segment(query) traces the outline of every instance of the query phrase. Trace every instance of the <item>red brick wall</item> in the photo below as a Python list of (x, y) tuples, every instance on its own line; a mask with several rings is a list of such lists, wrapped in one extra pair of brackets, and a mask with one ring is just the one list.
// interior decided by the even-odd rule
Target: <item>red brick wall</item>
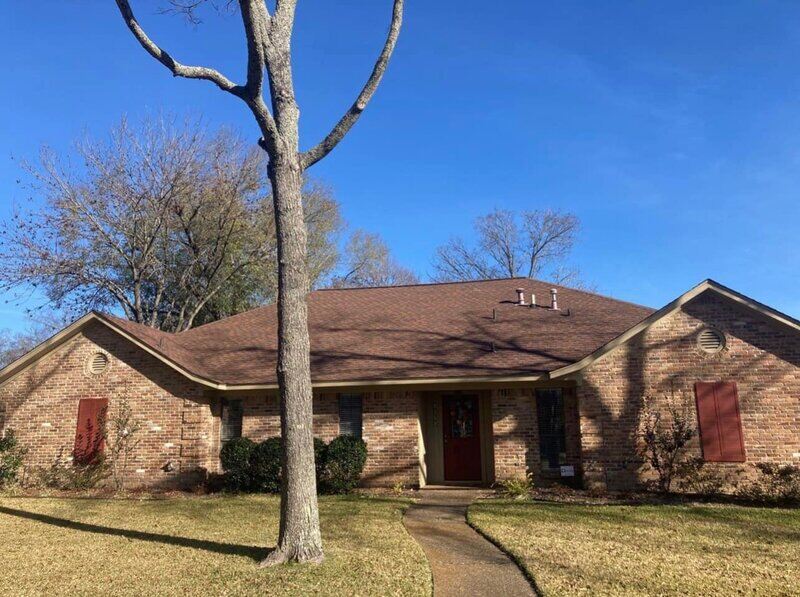
[[(542, 476), (542, 470), (539, 446), (539, 436), (535, 392), (535, 388), (523, 388), (521, 389), (499, 389), (492, 392), (492, 421), (495, 467), (495, 478), (499, 480), (524, 477), (528, 473), (532, 473), (537, 480)], [(563, 387), (565, 426), (567, 465), (578, 466), (580, 461), (580, 445), (577, 400), (574, 387)]]
[(525, 477), (528, 472), (538, 473), (539, 467), (538, 432), (536, 419), (535, 400), (530, 389), (500, 389), (492, 392), (492, 422), (496, 479), (500, 480)]
[[(0, 400), (5, 406), (5, 426), (15, 430), (21, 442), (29, 451), (25, 460), (27, 478), (31, 480), (36, 468), (50, 466), (61, 451), (68, 458), (74, 445), (79, 400), (83, 398), (109, 398), (109, 418), (113, 417), (122, 400), (127, 399), (142, 427), (139, 433), (140, 445), (129, 466), (130, 484), (137, 485), (171, 486), (195, 482), (201, 472), (211, 464), (211, 410), (200, 387), (176, 374), (173, 370), (99, 323), (93, 323), (72, 339), (11, 379), (0, 388)], [(86, 370), (87, 361), (99, 350), (110, 356), (110, 364), (102, 374), (94, 375)], [(169, 462), (175, 470), (169, 472), (162, 470)]]
[(364, 485), (390, 486), (395, 484), (414, 485), (419, 484), (419, 461), (418, 392), (398, 390), (365, 394), (363, 406), (363, 436), (368, 448), (368, 457), (364, 474)]
[[(418, 483), (418, 461), (417, 394), (399, 391), (363, 393), (363, 438), (367, 444), (368, 456), (364, 474), (364, 484), (387, 486), (399, 483), (410, 485)], [(256, 441), (280, 435), (280, 420), (277, 394), (272, 393), (267, 395), (243, 397), (244, 403), (243, 435)], [(338, 393), (321, 393), (314, 396), (314, 436), (328, 442), (339, 435)], [(218, 428), (215, 432), (215, 445), (219, 446), (219, 433)]]
[[(751, 469), (753, 463), (765, 461), (800, 464), (800, 340), (797, 333), (708, 291), (595, 363), (582, 372), (578, 392), (579, 400), (583, 467), (587, 484), (617, 489), (631, 488), (648, 476), (636, 454), (639, 443), (637, 435), (642, 416), (641, 397), (656, 401), (674, 393), (676, 399), (688, 401), (695, 418), (693, 386), (696, 381), (730, 381), (737, 382), (747, 463), (745, 467), (723, 464), (705, 466), (728, 472)], [(727, 346), (719, 354), (709, 355), (697, 349), (696, 334), (708, 325), (725, 333)], [(701, 456), (699, 442), (694, 440), (689, 455)]]

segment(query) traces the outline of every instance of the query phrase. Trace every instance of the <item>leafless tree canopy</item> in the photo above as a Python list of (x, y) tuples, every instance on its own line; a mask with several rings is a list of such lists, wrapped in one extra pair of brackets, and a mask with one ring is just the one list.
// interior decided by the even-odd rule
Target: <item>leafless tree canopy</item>
[(522, 276), (531, 278), (544, 277), (553, 282), (575, 286), (585, 286), (579, 280), (577, 270), (568, 267), (565, 262), (573, 247), (579, 228), (577, 216), (552, 210), (525, 211), (518, 214), (508, 210), (496, 210), (484, 216), (477, 218), (474, 225), (476, 242), (472, 245), (457, 237), (437, 248), (433, 264), (434, 271), (433, 278), (438, 281), (458, 281)]
[(26, 329), (15, 332), (5, 329), (0, 331), (0, 369), (18, 359), (61, 329), (68, 323), (52, 312), (48, 312), (30, 321)]
[[(79, 142), (72, 155), (62, 158), (44, 150), (39, 165), (29, 167), (34, 194), (41, 206), (15, 216), (14, 221), (0, 229), (0, 283), (4, 289), (37, 286), (50, 300), (49, 306), (65, 310), (73, 319), (91, 309), (121, 309), (130, 320), (167, 330), (179, 330), (245, 310), (274, 299), (277, 291), (277, 240), (264, 154), (257, 148), (246, 149), (242, 139), (224, 130), (211, 135), (195, 123), (176, 124), (171, 120), (157, 117), (134, 126), (124, 119), (105, 143), (90, 139)], [(337, 264), (336, 240), (343, 223), (331, 191), (317, 182), (305, 185), (303, 199), (309, 235), (308, 265), (312, 284), (328, 276)]]
[(392, 257), (388, 246), (379, 235), (366, 232), (362, 230), (356, 230), (351, 236), (347, 244), (340, 273), (331, 280), (330, 286), (337, 288), (360, 287), (391, 286), (406, 284), (413, 284), (419, 281), (414, 272), (402, 266)]

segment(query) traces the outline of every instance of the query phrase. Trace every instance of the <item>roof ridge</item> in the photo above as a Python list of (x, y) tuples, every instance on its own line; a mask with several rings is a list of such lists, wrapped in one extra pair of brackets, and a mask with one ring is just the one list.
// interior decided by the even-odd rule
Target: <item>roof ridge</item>
[(516, 280), (527, 280), (542, 281), (522, 276), (512, 276), (514, 277), (492, 278), (484, 278), (472, 280), (441, 281), (423, 282), (404, 284), (353, 287), (348, 287), (336, 288), (332, 287), (315, 289), (311, 292), (349, 291), (400, 288), (432, 286), (439, 286), (463, 284), (467, 284)]
[(179, 333), (168, 331), (153, 327), (149, 325), (102, 311), (94, 310), (89, 312), (104, 319), (115, 321), (123, 324), (136, 326), (144, 329), (150, 332), (154, 332), (160, 334), (170, 337), (176, 337)]
[(274, 306), (277, 303), (268, 303), (266, 304), (257, 306), (247, 310), (227, 316), (217, 320), (205, 323), (196, 327), (192, 327), (181, 331), (175, 334), (176, 338), (201, 329), (205, 329), (214, 325), (229, 321), (232, 319), (264, 309)]
[(543, 282), (559, 288), (563, 288), (568, 290), (617, 302), (653, 311), (657, 310), (655, 308), (637, 303), (599, 293), (599, 292), (576, 288), (562, 284), (538, 280), (535, 281)]

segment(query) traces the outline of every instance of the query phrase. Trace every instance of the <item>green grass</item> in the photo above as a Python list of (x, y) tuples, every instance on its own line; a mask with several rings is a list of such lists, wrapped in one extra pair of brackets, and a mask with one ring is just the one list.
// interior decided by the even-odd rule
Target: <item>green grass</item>
[(482, 501), (470, 507), (468, 515), (470, 522), (512, 554), (527, 569), (544, 595), (800, 595), (800, 510), (719, 505), (692, 506), (688, 505), (596, 506), (498, 501)]
[(408, 502), (402, 500), (350, 497), (325, 497), (320, 500), (321, 521), (327, 561), (320, 565), (292, 565), (261, 569), (257, 565), (277, 539), (279, 502), (275, 497), (250, 496), (244, 497), (182, 498), (159, 500), (128, 500), (17, 498), (0, 497), (0, 594), (29, 595), (35, 594), (184, 595), (273, 595), (296, 594), (397, 595), (430, 595), (431, 589), (430, 571), (423, 552), (402, 526), (401, 515)]

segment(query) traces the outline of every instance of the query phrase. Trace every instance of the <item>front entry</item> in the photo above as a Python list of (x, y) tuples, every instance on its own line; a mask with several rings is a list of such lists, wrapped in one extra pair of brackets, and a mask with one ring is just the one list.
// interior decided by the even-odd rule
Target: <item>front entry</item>
[(479, 401), (476, 395), (444, 395), (442, 399), (443, 415), (442, 419), (443, 433), (444, 481), (482, 481), (479, 407)]

